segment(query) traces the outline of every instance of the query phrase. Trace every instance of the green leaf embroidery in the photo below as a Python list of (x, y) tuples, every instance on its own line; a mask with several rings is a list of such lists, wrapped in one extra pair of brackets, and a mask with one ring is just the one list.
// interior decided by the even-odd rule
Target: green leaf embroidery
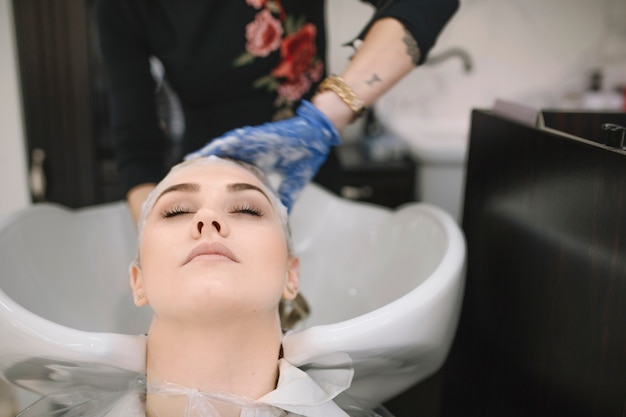
[(306, 17), (304, 16), (302, 16), (297, 20), (296, 25), (296, 32), (300, 30), (306, 23)]
[(281, 5), (274, 1), (269, 1), (266, 5), (266, 6), (270, 11), (271, 12), (275, 14), (280, 14), (282, 11)]
[(269, 90), (270, 91), (274, 91), (278, 88), (279, 84), (276, 79), (275, 77), (274, 77), (270, 74), (267, 75), (257, 79), (253, 84), (254, 89), (255, 88), (265, 88)]
[(233, 61), (233, 66), (238, 67), (251, 64), (255, 59), (253, 55), (248, 52), (243, 52), (240, 56)]
[(297, 24), (292, 16), (288, 15), (285, 20), (284, 27), (286, 35), (290, 35), (296, 33), (298, 28), (297, 29)]
[(286, 35), (291, 35), (297, 33), (306, 23), (306, 17), (302, 16), (296, 20), (292, 15), (288, 15), (285, 21), (284, 26)]

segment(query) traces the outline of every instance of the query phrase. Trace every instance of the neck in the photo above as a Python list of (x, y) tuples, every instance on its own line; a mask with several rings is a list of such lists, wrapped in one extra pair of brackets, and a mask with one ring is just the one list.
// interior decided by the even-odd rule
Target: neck
[[(251, 399), (256, 399), (275, 389), (278, 376), (278, 359), (282, 336), (278, 317), (256, 318), (247, 318), (235, 322), (222, 320), (221, 323), (182, 323), (178, 321), (166, 321), (155, 318), (148, 334), (147, 343), (147, 383), (165, 381), (174, 383), (203, 392), (224, 392), (241, 396)], [(166, 398), (148, 394), (146, 401), (147, 415), (164, 417), (184, 415), (182, 411), (186, 405), (183, 398)], [(235, 409), (219, 410), (225, 415), (239, 415), (239, 411)]]

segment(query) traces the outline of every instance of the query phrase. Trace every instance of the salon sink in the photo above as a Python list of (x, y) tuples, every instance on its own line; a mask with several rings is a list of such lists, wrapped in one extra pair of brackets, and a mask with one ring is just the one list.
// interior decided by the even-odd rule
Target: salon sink
[[(411, 203), (394, 210), (337, 197), (316, 185), (309, 185), (292, 210), (292, 224), (295, 250), (301, 259), (301, 291), (311, 305), (312, 314), (299, 328), (287, 333), (284, 339), (284, 358), (303, 368), (351, 366), (355, 372), (352, 386), (342, 395), (361, 401), (364, 406), (374, 406), (391, 398), (435, 372), (445, 360), (455, 332), (462, 299), (466, 251), (464, 238), (456, 222), (443, 209), (423, 203)], [(0, 222), (0, 376), (38, 394), (46, 394), (80, 382), (112, 388), (144, 370), (145, 338), (151, 314), (148, 309), (137, 309), (133, 304), (128, 283), (128, 267), (135, 254), (136, 234), (125, 203), (116, 202), (72, 211), (54, 204), (39, 204), (17, 212)]]

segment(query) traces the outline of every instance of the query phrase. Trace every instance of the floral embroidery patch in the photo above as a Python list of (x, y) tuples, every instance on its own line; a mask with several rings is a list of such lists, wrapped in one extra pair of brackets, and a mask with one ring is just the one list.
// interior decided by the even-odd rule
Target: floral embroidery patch
[(280, 62), (270, 73), (257, 79), (253, 84), (254, 88), (265, 88), (270, 91), (278, 93), (275, 103), (277, 110), (272, 119), (276, 120), (291, 117), (294, 113), (294, 106), (310, 88), (312, 84), (320, 80), (323, 74), (324, 64), (317, 56), (316, 38), (317, 28), (303, 18), (297, 19), (285, 12), (280, 0), (245, 0), (248, 5), (258, 10), (254, 20), (246, 26), (246, 50), (233, 62), (234, 66), (242, 66), (251, 64), (255, 59), (265, 57), (275, 51), (280, 50)]

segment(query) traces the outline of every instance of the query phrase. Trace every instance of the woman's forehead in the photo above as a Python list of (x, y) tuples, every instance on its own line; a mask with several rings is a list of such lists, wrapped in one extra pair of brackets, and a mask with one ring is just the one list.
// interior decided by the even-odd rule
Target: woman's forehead
[(225, 161), (220, 163), (194, 164), (180, 167), (176, 170), (168, 175), (161, 185), (167, 187), (179, 183), (196, 183), (200, 185), (208, 184), (209, 185), (223, 185), (236, 182), (244, 182), (252, 184), (266, 190), (265, 185), (253, 174), (243, 167), (229, 162)]
[[(287, 208), (282, 204), (276, 192), (259, 177), (262, 173), (257, 173), (254, 167), (249, 168), (234, 161), (212, 157), (185, 161), (173, 167), (168, 174), (149, 195), (142, 208), (142, 214), (138, 224), (140, 242), (146, 221), (151, 215), (161, 196), (169, 190), (179, 189), (179, 185), (185, 184), (181, 189), (195, 189), (202, 190), (204, 185), (208, 188), (221, 188), (227, 191), (252, 189), (257, 188), (266, 196), (270, 203), (273, 212), (282, 226), (284, 234), (287, 240), (289, 251), (291, 251), (291, 241), (288, 220)], [(253, 185), (250, 188), (246, 184)]]

